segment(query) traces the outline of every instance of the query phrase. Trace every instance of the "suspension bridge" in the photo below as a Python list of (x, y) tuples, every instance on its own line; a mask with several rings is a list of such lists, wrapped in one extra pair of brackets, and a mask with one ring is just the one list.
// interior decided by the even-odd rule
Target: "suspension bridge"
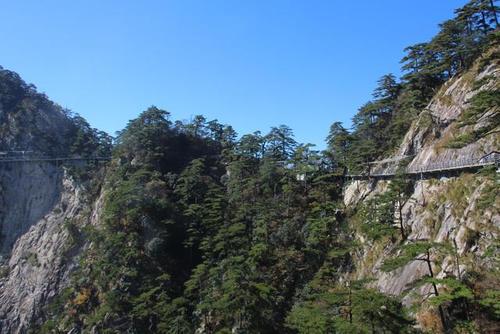
[[(398, 161), (411, 158), (414, 156), (405, 156), (397, 157), (371, 162), (367, 164), (369, 166), (366, 173), (348, 173), (338, 176), (348, 180), (379, 179), (389, 179), (399, 175), (406, 175), (410, 177), (425, 177), (443, 175), (461, 171), (474, 170), (488, 166), (495, 166), (500, 167), (500, 152), (495, 151), (483, 156), (479, 158), (471, 158), (449, 159), (451, 160), (435, 163), (429, 163), (419, 166), (399, 167)], [(111, 160), (111, 156), (90, 156), (86, 157), (76, 156), (57, 157), (38, 155), (28, 151), (16, 151), (0, 152), (0, 165), (5, 164), (28, 163), (53, 163), (57, 164), (72, 163), (77, 164), (95, 162), (106, 162)], [(392, 164), (384, 168), (383, 165), (390, 163)]]
[(63, 163), (84, 163), (91, 162), (110, 161), (112, 156), (92, 156), (84, 157), (76, 156), (56, 157), (50, 156), (28, 155), (24, 154), (20, 155), (1, 154), (6, 152), (0, 152), (0, 164), (30, 163), (40, 163), (44, 162), (60, 164)]
[[(367, 173), (353, 174), (348, 173), (344, 176), (348, 179), (358, 180), (363, 179), (389, 179), (394, 177), (397, 175), (405, 175), (411, 177), (425, 177), (450, 174), (462, 171), (475, 170), (489, 166), (495, 166), (500, 167), (500, 152), (492, 152), (479, 158), (466, 158), (452, 159), (445, 161), (430, 163), (418, 166), (411, 165), (407, 167), (400, 167), (399, 164), (393, 164), (385, 168), (379, 165), (389, 162), (394, 162), (398, 160), (402, 160), (408, 158), (408, 156), (401, 157), (397, 157), (385, 160), (370, 162)], [(373, 165), (378, 166), (373, 173), (371, 170)]]

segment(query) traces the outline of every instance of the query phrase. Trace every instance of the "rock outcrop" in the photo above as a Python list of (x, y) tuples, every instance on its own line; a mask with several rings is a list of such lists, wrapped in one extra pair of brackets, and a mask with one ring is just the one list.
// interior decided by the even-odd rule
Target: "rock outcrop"
[[(29, 327), (38, 322), (43, 310), (68, 282), (69, 275), (74, 267), (80, 251), (84, 246), (84, 242), (78, 238), (79, 228), (92, 222), (92, 217), (98, 217), (99, 206), (89, 207), (87, 191), (76, 182), (63, 171), (59, 180), (61, 184), (56, 184), (52, 190), (57, 196), (49, 210), (43, 217), (30, 226), (29, 230), (17, 239), (12, 250), (8, 263), (3, 269), (6, 275), (0, 282), (0, 328), (2, 333), (25, 333)], [(32, 205), (37, 206), (36, 198), (31, 201)]]
[(38, 222), (47, 214), (53, 210), (56, 204), (60, 199), (62, 190), (63, 170), (51, 164), (19, 163), (5, 164), (0, 166), (0, 180), (1, 190), (0, 197), (2, 204), (0, 215), (2, 237), (0, 250), (3, 255), (8, 255), (11, 251), (16, 241), (21, 236), (27, 232), (29, 228)]
[[(68, 168), (59, 164), (47, 162), (16, 162), (4, 163), (0, 162), (0, 333), (27, 333), (28, 329), (41, 321), (44, 309), (68, 282), (69, 275), (76, 264), (76, 260), (85, 242), (78, 239), (78, 229), (99, 218), (100, 203), (94, 204), (85, 183), (76, 179)], [(44, 95), (36, 93), (33, 87), (27, 85), (13, 72), (1, 70), (2, 89), (0, 97), (0, 151), (4, 157), (12, 153), (17, 156), (36, 155), (67, 156), (72, 143), (70, 133), (75, 132), (75, 124), (63, 109), (49, 101)]]
[[(69, 285), (71, 274), (78, 265), (78, 258), (89, 244), (82, 238), (81, 229), (89, 225), (98, 225), (104, 201), (97, 178), (103, 176), (98, 172), (85, 181), (77, 176), (72, 168), (47, 162), (20, 162), (4, 164), (0, 163), (0, 333), (25, 333), (44, 322), (46, 308), (63, 289)], [(420, 240), (453, 245), (455, 254), (432, 257), (437, 278), (466, 275), (475, 264), (473, 260), (483, 255), (498, 238), (500, 229), (500, 197), (498, 193), (498, 173), (473, 174), (469, 172), (461, 174), (445, 174), (413, 180), (412, 192), (397, 211), (405, 231), (401, 241), (393, 237), (382, 240), (372, 240), (360, 233), (355, 234), (362, 250), (353, 255), (354, 273), (347, 273), (357, 279), (373, 278), (372, 286), (387, 294), (404, 296), (403, 301), (407, 306), (422, 301), (432, 287), (426, 284), (411, 288), (412, 284), (428, 274), (427, 262), (411, 261), (400, 268), (389, 271), (382, 270), (383, 261), (398, 253), (398, 245)], [(374, 174), (396, 170), (403, 156), (412, 157), (405, 167), (417, 169), (459, 159), (478, 159), (492, 152), (500, 151), (499, 126), (490, 129), (491, 122), (497, 122), (499, 115), (498, 105), (491, 108), (472, 124), (460, 125), (460, 119), (469, 108), (472, 99), (478, 92), (498, 89), (500, 73), (498, 63), (494, 62), (486, 66), (475, 65), (471, 70), (447, 82), (411, 127), (393, 156), (373, 168)], [(25, 84), (11, 72), (0, 72), (0, 79), (8, 82), (13, 89), (0, 98), (0, 152), (14, 151), (31, 152), (48, 155), (67, 155), (72, 144), (70, 133), (75, 132), (75, 125), (65, 111)], [(388, 190), (391, 180), (356, 180), (347, 185), (344, 192), (344, 203), (348, 210), (361, 206), (368, 200)], [(473, 141), (469, 138), (460, 145), (452, 145), (459, 132), (472, 131), (489, 128)], [(156, 231), (145, 222), (145, 239), (148, 243), (147, 249), (154, 247)], [(416, 293), (407, 295), (409, 289)]]
[[(457, 265), (454, 257), (449, 255), (433, 259), (436, 263), (436, 278), (465, 275), (474, 264), (471, 255), (478, 257), (499, 237), (500, 225), (500, 199), (498, 195), (498, 173), (495, 177), (472, 173), (448, 175), (444, 174), (422, 179), (415, 180), (412, 192), (402, 208), (402, 218), (408, 234), (406, 243), (418, 240), (454, 245), (461, 262)], [(499, 117), (500, 111), (497, 106), (486, 112), (484, 116), (475, 123), (466, 127), (459, 127), (458, 123), (462, 115), (469, 107), (471, 98), (480, 91), (498, 89), (500, 80), (500, 69), (497, 62), (481, 69), (477, 65), (469, 71), (445, 84), (411, 127), (399, 148), (387, 162), (374, 167), (373, 173), (383, 173), (388, 170), (396, 170), (397, 156), (411, 156), (406, 168), (417, 169), (449, 161), (479, 159), (491, 152), (500, 151), (500, 141), (498, 127), (480, 138), (460, 147), (451, 147), (450, 141), (459, 134), (469, 129), (477, 129)], [(382, 262), (397, 252), (398, 242), (372, 242), (360, 234), (356, 236), (363, 246), (363, 251), (355, 258), (357, 278), (375, 278), (373, 285), (383, 292), (395, 295), (405, 295), (403, 301), (407, 304), (416, 303), (418, 299), (415, 294), (406, 294), (412, 283), (429, 274), (426, 263), (421, 261), (413, 261), (401, 268), (388, 272), (381, 270)], [(391, 180), (358, 180), (346, 185), (344, 203), (349, 209), (361, 205), (371, 198), (386, 191)], [(422, 296), (426, 295), (431, 288), (428, 284), (412, 290)], [(486, 200), (492, 204), (487, 207), (479, 205)], [(474, 83), (486, 81), (480, 88)]]

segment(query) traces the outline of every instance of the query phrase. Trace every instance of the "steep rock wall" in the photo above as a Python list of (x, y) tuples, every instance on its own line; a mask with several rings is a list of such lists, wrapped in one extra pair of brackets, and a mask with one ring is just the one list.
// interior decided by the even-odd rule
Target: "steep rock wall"
[[(498, 240), (500, 229), (500, 197), (498, 192), (499, 174), (480, 175), (474, 172), (459, 174), (449, 174), (435, 175), (426, 179), (415, 180), (413, 190), (401, 211), (409, 242), (420, 240), (456, 245), (456, 251), (460, 259), (458, 267), (454, 257), (449, 255), (434, 258), (436, 277), (441, 278), (451, 276), (466, 275), (469, 269), (475, 266), (475, 259), (480, 258), (491, 244)], [(477, 65), (465, 74), (446, 83), (411, 127), (400, 146), (391, 158), (395, 160), (400, 156), (412, 155), (407, 167), (411, 169), (421, 169), (438, 164), (460, 160), (478, 159), (491, 152), (500, 151), (500, 136), (497, 128), (479, 139), (461, 147), (453, 148), (449, 145), (452, 138), (470, 129), (477, 129), (493, 119), (500, 117), (498, 106), (492, 108), (474, 124), (463, 128), (458, 125), (461, 115), (469, 108), (471, 98), (480, 91), (498, 89), (500, 72), (498, 61), (483, 68)], [(413, 283), (428, 274), (427, 263), (420, 261), (413, 261), (398, 269), (388, 272), (381, 270), (383, 261), (397, 254), (397, 247), (400, 242), (387, 239), (380, 241), (369, 240), (361, 233), (357, 233), (356, 237), (362, 246), (360, 252), (354, 254), (354, 261), (356, 265), (355, 278), (374, 278), (373, 286), (386, 293), (403, 296), (403, 302), (408, 305), (422, 301), (430, 291), (430, 285), (424, 285), (409, 292)], [(362, 205), (371, 198), (386, 191), (391, 180), (361, 180), (349, 183), (345, 189), (344, 204), (351, 210)], [(380, 173), (397, 170), (397, 162), (392, 162), (378, 164), (371, 172)], [(474, 84), (482, 80), (487, 82), (479, 88)], [(486, 201), (490, 204), (486, 208), (481, 203)], [(416, 314), (420, 326), (423, 323)]]
[(16, 240), (22, 235), (27, 232), (30, 227), (51, 211), (60, 199), (62, 187), (62, 180), (63, 174), (62, 170), (51, 164), (14, 163), (0, 165), (0, 188), (1, 186), (0, 199), (2, 205), (0, 209), (1, 243), (0, 251), (4, 256), (8, 256)]
[[(43, 320), (44, 309), (68, 282), (69, 276), (85, 243), (78, 239), (79, 228), (90, 223), (95, 224), (99, 216), (100, 204), (94, 204), (86, 182), (75, 179), (66, 167), (50, 162), (0, 162), (0, 333), (27, 333), (28, 329)], [(27, 157), (46, 156), (64, 157), (70, 155), (78, 127), (69, 112), (50, 101), (45, 95), (37, 93), (35, 88), (23, 82), (16, 73), (1, 69), (0, 74), (1, 87), (0, 94), (0, 148), (1, 156)]]
[[(68, 282), (69, 275), (77, 263), (78, 257), (85, 245), (84, 241), (79, 239), (79, 229), (88, 224), (95, 224), (100, 214), (101, 206), (99, 200), (94, 204), (89, 202), (88, 191), (76, 182), (62, 170), (58, 172), (62, 174), (59, 179), (60, 183), (50, 190), (52, 195), (52, 207), (23, 234), (15, 242), (8, 263), (3, 266), (4, 277), (0, 279), (0, 325), (0, 333), (24, 333), (34, 324), (38, 323), (42, 319), (44, 309)], [(36, 206), (38, 196), (28, 200), (32, 205)]]

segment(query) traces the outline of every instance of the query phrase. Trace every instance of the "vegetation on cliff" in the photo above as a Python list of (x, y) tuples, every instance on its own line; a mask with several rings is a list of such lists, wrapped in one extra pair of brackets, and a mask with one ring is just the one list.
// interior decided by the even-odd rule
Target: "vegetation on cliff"
[[(198, 115), (188, 124), (171, 120), (168, 112), (151, 106), (118, 134), (104, 188), (102, 224), (77, 231), (90, 242), (68, 287), (46, 311), (47, 321), (39, 327), (33, 323), (36, 332), (63, 333), (72, 329), (84, 333), (240, 333), (404, 333), (418, 332), (408, 310), (402, 306), (400, 296), (388, 296), (374, 289), (369, 280), (356, 280), (349, 275), (357, 267), (352, 255), (359, 251), (354, 234), (361, 235), (371, 242), (381, 240), (402, 245), (386, 260), (385, 269), (395, 270), (412, 261), (424, 261), (430, 272), (422, 283), (433, 286), (432, 307), (436, 308), (441, 320), (441, 329), (473, 332), (477, 321), (492, 323), (498, 321), (498, 294), (494, 287), (496, 270), (489, 267), (465, 277), (458, 275), (444, 279), (434, 277), (434, 260), (443, 253), (455, 255), (450, 245), (406, 241), (408, 235), (400, 208), (406, 203), (413, 184), (400, 174), (390, 185), (388, 191), (347, 212), (342, 200), (342, 172), (362, 169), (365, 163), (390, 153), (400, 142), (409, 127), (441, 86), (450, 78), (467, 70), (482, 52), (498, 41), (496, 9), (492, 1), (473, 0), (456, 12), (456, 17), (442, 24), (439, 33), (429, 42), (408, 47), (403, 62), (404, 76), (399, 80), (390, 74), (381, 78), (372, 100), (362, 107), (353, 119), (354, 129), (350, 132), (339, 123), (332, 124), (326, 153), (315, 151), (312, 145), (297, 144), (289, 127), (283, 125), (272, 128), (268, 134), (257, 132), (239, 137), (231, 127)], [(109, 138), (92, 129), (79, 116), (70, 116), (75, 127), (71, 137), (70, 154), (94, 154), (110, 147)], [(473, 122), (497, 102), (497, 95), (486, 93), (476, 97), (462, 122)], [(482, 312), (467, 312), (470, 305), (480, 308)], [(1, 71), (11, 79), (18, 80), (11, 72)], [(11, 103), (7, 97), (2, 105)], [(394, 227), (394, 217), (400, 220)]]
[[(361, 107), (353, 119), (353, 129), (350, 133), (339, 123), (333, 123), (328, 140), (329, 150), (332, 154), (338, 166), (345, 167), (352, 171), (361, 171), (364, 163), (375, 160), (389, 153), (398, 146), (412, 123), (420, 114), (442, 85), (448, 80), (470, 68), (476, 59), (491, 47), (498, 44), (499, 35), (497, 23), (498, 8), (491, 0), (473, 0), (461, 8), (457, 9), (455, 17), (440, 24), (440, 31), (428, 42), (415, 44), (404, 49), (406, 54), (401, 61), (403, 74), (399, 80), (392, 74), (385, 75), (378, 81), (378, 85), (373, 93), (373, 99)], [(492, 91), (478, 93), (471, 102), (472, 106), (464, 116), (463, 122), (476, 121), (492, 106), (498, 105), (498, 86)], [(460, 140), (455, 146), (467, 144), (477, 139), (498, 125), (498, 116), (488, 126), (463, 135), (468, 137)], [(483, 59), (482, 68), (498, 58), (498, 51), (494, 51), (489, 57)]]

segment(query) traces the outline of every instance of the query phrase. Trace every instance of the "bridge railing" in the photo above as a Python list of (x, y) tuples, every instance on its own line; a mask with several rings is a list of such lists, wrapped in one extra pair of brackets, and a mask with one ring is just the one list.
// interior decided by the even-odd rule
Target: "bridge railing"
[[(431, 163), (419, 166), (413, 166), (407, 167), (402, 170), (403, 174), (411, 175), (417, 174), (438, 172), (442, 171), (443, 172), (451, 170), (457, 170), (478, 167), (496, 164), (500, 164), (500, 153), (492, 153), (492, 154), (478, 158), (462, 158), (439, 162)], [(361, 177), (365, 178), (370, 177), (387, 177), (396, 175), (400, 168), (397, 163), (386, 167), (380, 167), (381, 163), (379, 163), (379, 172), (375, 171), (371, 171), (367, 173), (359, 174), (348, 174), (347, 177)]]
[(483, 166), (492, 164), (500, 162), (500, 155), (491, 155), (481, 158), (465, 158), (455, 159), (451, 161), (446, 161), (438, 163), (432, 163), (417, 167), (418, 166), (412, 166), (411, 168), (407, 168), (406, 173), (411, 174), (427, 172), (439, 171), (443, 171), (457, 169), (466, 169), (466, 168)]
[(108, 156), (90, 156), (86, 157), (76, 156), (63, 157), (43, 156), (39, 155), (27, 156), (26, 155), (20, 156), (7, 156), (3, 155), (5, 156), (0, 156), (0, 163), (15, 162), (54, 162), (77, 161), (108, 161), (112, 158)]

